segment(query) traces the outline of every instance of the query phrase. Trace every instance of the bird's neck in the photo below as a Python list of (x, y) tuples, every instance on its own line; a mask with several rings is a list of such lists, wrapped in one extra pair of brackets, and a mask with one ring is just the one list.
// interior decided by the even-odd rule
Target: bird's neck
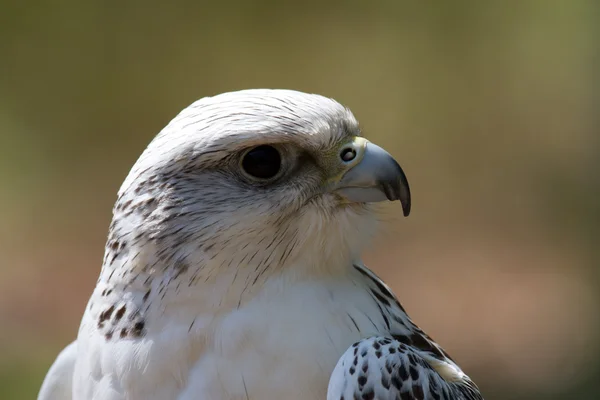
[(153, 225), (150, 217), (127, 211), (127, 207), (117, 207), (108, 237), (102, 269), (91, 303), (104, 305), (107, 310), (124, 302), (128, 303), (127, 308), (143, 314), (157, 314), (148, 321), (157, 321), (169, 308), (169, 320), (176, 312), (216, 316), (242, 306), (261, 293), (266, 283), (276, 281), (288, 287), (298, 282), (318, 281), (328, 277), (335, 279), (348, 274), (369, 236), (371, 217), (366, 213), (360, 230), (353, 229), (353, 218), (343, 218), (347, 225), (308, 223), (273, 231), (261, 231), (261, 235), (248, 235), (243, 229), (231, 230), (237, 233), (225, 236), (221, 233), (199, 228), (189, 231), (180, 231), (185, 221), (160, 220)]
[(260, 294), (265, 284), (270, 281), (277, 280), (284, 286), (291, 286), (298, 282), (315, 281), (329, 277), (335, 279), (346, 275), (352, 267), (353, 260), (351, 255), (346, 256), (336, 253), (318, 254), (318, 250), (301, 252), (285, 264), (279, 264), (280, 257), (272, 257), (273, 261), (267, 262), (263, 259), (239, 261), (240, 255), (226, 250), (219, 255), (209, 257), (205, 254), (186, 253), (187, 257), (172, 256), (165, 260), (162, 253), (156, 250), (161, 247), (151, 243), (145, 243), (139, 247), (129, 246), (127, 250), (118, 245), (111, 245), (109, 241), (103, 266), (94, 294), (96, 298), (111, 298), (110, 302), (127, 301), (133, 307), (141, 312), (163, 314), (166, 307), (172, 310), (188, 310), (193, 313), (213, 316), (239, 308)]

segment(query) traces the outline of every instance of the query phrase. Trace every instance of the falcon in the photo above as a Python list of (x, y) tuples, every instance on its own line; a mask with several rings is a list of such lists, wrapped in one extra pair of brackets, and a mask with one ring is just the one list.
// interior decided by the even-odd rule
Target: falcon
[(152, 141), (134, 165), (118, 192), (99, 278), (83, 314), (77, 339), (60, 353), (45, 378), (38, 398), (83, 400), (298, 399), (482, 399), (477, 387), (440, 346), (414, 324), (388, 286), (363, 264), (360, 257), (376, 229), (375, 202), (399, 201), (406, 217), (411, 207), (409, 186), (403, 170), (389, 153), (362, 137), (358, 122), (349, 110), (330, 98), (295, 91), (258, 89), (226, 93), (199, 100), (183, 110)]

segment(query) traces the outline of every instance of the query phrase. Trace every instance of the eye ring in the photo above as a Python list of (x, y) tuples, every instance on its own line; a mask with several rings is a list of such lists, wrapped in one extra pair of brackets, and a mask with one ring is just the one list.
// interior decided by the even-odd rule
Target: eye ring
[(276, 147), (269, 145), (260, 145), (249, 149), (243, 153), (240, 162), (240, 167), (243, 173), (248, 177), (254, 180), (265, 181), (271, 180), (279, 176), (283, 166), (281, 153)]

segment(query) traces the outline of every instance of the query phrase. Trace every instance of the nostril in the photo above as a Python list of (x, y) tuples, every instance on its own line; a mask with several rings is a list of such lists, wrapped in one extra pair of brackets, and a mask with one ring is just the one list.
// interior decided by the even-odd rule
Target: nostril
[(349, 162), (353, 160), (356, 156), (356, 152), (352, 147), (348, 147), (343, 149), (340, 154), (341, 159), (345, 162)]

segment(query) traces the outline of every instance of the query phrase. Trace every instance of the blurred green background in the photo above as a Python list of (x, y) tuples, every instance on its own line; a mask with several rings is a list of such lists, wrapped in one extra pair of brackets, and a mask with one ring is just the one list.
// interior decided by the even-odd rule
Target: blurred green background
[(600, 312), (600, 223), (600, 145), (597, 73), (600, 42), (600, 7), (596, 1), (377, 1), (285, 2), (267, 1), (182, 2), (126, 1), (83, 2), (68, 0), (60, 2), (0, 2), (0, 213), (0, 399), (34, 399), (45, 373), (59, 350), (75, 337), (82, 312), (100, 269), (105, 238), (117, 189), (146, 144), (179, 110), (198, 98), (220, 92), (256, 87), (289, 88), (332, 96), (353, 110), (368, 137), (393, 153), (407, 172), (413, 192), (413, 214), (402, 220), (397, 207), (386, 209), (388, 223), (365, 261), (388, 281), (418, 324), (444, 346), (480, 386), (487, 399), (600, 399)]

